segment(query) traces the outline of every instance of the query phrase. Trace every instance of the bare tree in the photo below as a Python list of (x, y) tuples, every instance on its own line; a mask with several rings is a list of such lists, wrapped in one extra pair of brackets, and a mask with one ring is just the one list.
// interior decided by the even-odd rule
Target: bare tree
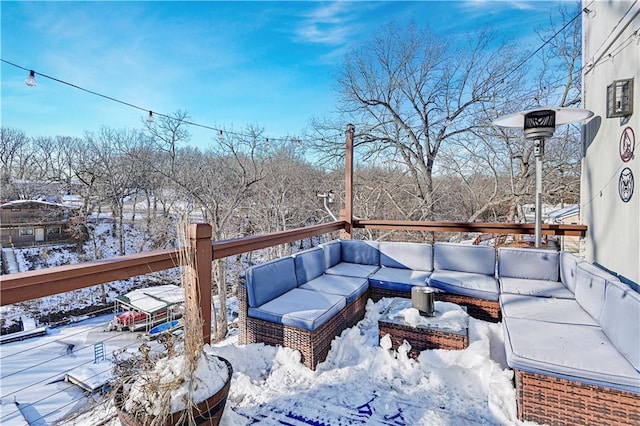
[(402, 161), (413, 181), (416, 193), (421, 200), (420, 219), (432, 219), (434, 210), (434, 173), (438, 156), (448, 141), (475, 128), (473, 116), (493, 100), (497, 92), (516, 79), (516, 73), (509, 72), (516, 60), (516, 55), (506, 55), (494, 45), (495, 41), (487, 29), (461, 40), (445, 37), (412, 25), (400, 27), (393, 22), (375, 33), (371, 40), (347, 54), (344, 65), (339, 71), (337, 81), (342, 97), (342, 112), (361, 120), (356, 125), (358, 149), (366, 151), (365, 155), (382, 155)]

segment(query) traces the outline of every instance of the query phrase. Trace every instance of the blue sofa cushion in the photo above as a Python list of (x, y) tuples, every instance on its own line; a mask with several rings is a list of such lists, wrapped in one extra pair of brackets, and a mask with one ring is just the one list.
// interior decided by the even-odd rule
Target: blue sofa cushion
[(608, 282), (607, 284), (605, 300), (600, 321), (602, 329), (609, 339), (615, 346), (636, 369), (640, 371), (640, 295), (625, 284), (618, 282)]
[(600, 327), (548, 322), (516, 318), (508, 318), (503, 323), (505, 334), (505, 347), (508, 365), (513, 368), (535, 373), (547, 374), (557, 377), (566, 378), (589, 384), (603, 385), (637, 393), (640, 392), (640, 374), (623, 356), (609, 340)]
[(559, 256), (560, 270), (560, 278), (564, 285), (575, 294), (575, 290), (577, 279), (577, 266), (580, 262), (584, 261), (573, 254), (568, 252), (562, 251)]
[(521, 248), (510, 248), (502, 247), (498, 249), (498, 277), (505, 277), (559, 282), (559, 252), (543, 249)]
[(499, 278), (501, 293), (518, 294), (541, 297), (548, 297), (568, 299), (575, 299), (574, 294), (559, 281), (550, 281), (530, 279), (501, 277)]
[(297, 287), (297, 283), (294, 263), (294, 259), (290, 257), (281, 258), (248, 268), (245, 275), (248, 295), (248, 303), (250, 307), (257, 307)]
[(428, 281), (430, 286), (441, 289), (450, 293), (489, 300), (497, 301), (499, 298), (498, 284), (496, 279), (492, 276), (481, 274), (456, 271), (440, 270), (436, 269), (430, 276)]
[(385, 267), (409, 269), (419, 271), (433, 271), (433, 257), (431, 244), (423, 243), (384, 242), (379, 242), (380, 260), (380, 265)]
[(380, 266), (380, 260), (379, 243), (374, 241), (352, 240), (341, 240), (341, 262)]
[(578, 302), (593, 318), (599, 321), (602, 310), (604, 304), (606, 284), (607, 280), (614, 281), (619, 281), (616, 277), (588, 262), (582, 262), (577, 267), (577, 277), (575, 293), (575, 297)]
[(295, 272), (298, 286), (299, 286), (320, 276), (323, 275), (326, 269), (324, 251), (321, 247), (316, 247), (311, 249), (300, 252), (293, 255), (295, 264)]
[(340, 275), (353, 277), (366, 278), (378, 270), (380, 266), (374, 265), (370, 265), (355, 263), (341, 262), (329, 268), (324, 272), (327, 274)]
[(504, 322), (511, 318), (520, 318), (559, 323), (588, 325), (593, 326), (599, 326), (598, 322), (591, 317), (574, 299), (547, 298), (523, 295), (511, 294), (500, 294), (500, 304)]
[(333, 240), (326, 243), (324, 243), (319, 246), (323, 248), (325, 257), (325, 265), (327, 269), (341, 262), (341, 240)]
[(330, 319), (346, 306), (346, 301), (344, 297), (332, 294), (325, 293), (321, 293), (310, 290), (298, 288), (295, 288), (258, 307), (250, 307), (247, 314), (251, 317), (298, 328), (310, 331), (315, 330)]
[(447, 270), (488, 275), (494, 277), (496, 266), (496, 256), (494, 247), (437, 242), (433, 245), (434, 257), (434, 270), (442, 269)]
[(347, 303), (350, 303), (366, 292), (369, 284), (366, 278), (362, 278), (345, 276), (324, 274), (301, 285), (300, 288), (326, 293), (339, 295), (345, 297)]
[(427, 281), (432, 272), (428, 271), (421, 271), (402, 268), (386, 267), (382, 267), (369, 277), (369, 284), (373, 287), (406, 292), (410, 292), (413, 286), (427, 286)]

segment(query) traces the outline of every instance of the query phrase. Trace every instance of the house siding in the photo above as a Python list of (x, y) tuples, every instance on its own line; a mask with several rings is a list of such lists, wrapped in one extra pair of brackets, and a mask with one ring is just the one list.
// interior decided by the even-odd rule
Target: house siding
[[(640, 50), (638, 44), (640, 38), (636, 32), (640, 27), (640, 2), (627, 1), (605, 2), (582, 1), (582, 5), (596, 12), (595, 17), (589, 18), (583, 13), (583, 107), (594, 112), (594, 118), (585, 125), (583, 136), (583, 152), (581, 182), (581, 221), (589, 227), (584, 243), (584, 256), (586, 260), (597, 263), (636, 283), (640, 282), (640, 100)], [(607, 87), (617, 80), (633, 78), (633, 113), (624, 117), (607, 118)], [(621, 139), (631, 132), (635, 135), (635, 152), (631, 158), (624, 159), (620, 151)], [(619, 189), (619, 181), (628, 183), (629, 172), (634, 176), (634, 190), (630, 199), (624, 200)]]

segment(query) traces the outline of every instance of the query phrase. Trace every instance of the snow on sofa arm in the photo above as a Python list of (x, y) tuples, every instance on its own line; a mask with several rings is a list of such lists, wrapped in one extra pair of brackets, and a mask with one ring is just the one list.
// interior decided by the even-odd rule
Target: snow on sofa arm
[(572, 291), (560, 281), (560, 254), (556, 251), (544, 249), (522, 248), (512, 248), (500, 247), (498, 251), (498, 276), (501, 293), (518, 294), (531, 296), (570, 299), (575, 299)]

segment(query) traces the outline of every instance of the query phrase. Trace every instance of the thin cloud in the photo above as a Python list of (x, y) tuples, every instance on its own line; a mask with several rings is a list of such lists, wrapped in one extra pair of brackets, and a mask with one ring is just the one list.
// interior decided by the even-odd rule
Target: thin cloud
[(349, 24), (352, 20), (349, 10), (349, 4), (340, 2), (330, 2), (332, 3), (322, 5), (305, 15), (303, 20), (296, 30), (297, 41), (305, 43), (333, 45), (333, 46), (347, 43), (350, 32)]

